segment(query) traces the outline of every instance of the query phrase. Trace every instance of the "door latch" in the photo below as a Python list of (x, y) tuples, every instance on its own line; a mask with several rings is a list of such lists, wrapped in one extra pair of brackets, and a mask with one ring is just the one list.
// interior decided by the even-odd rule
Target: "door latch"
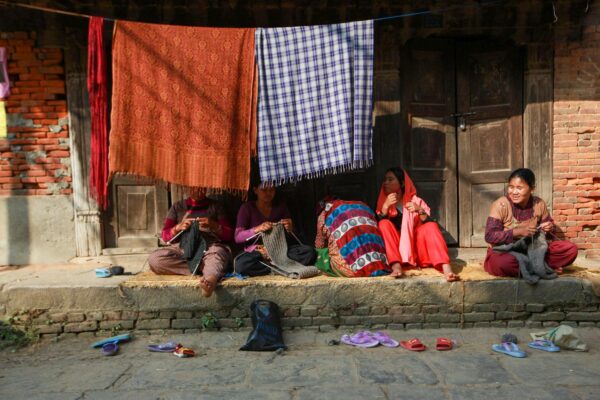
[(468, 112), (464, 113), (456, 113), (449, 115), (457, 119), (458, 127), (461, 131), (466, 131), (466, 119), (465, 117), (473, 115), (476, 115), (476, 112)]

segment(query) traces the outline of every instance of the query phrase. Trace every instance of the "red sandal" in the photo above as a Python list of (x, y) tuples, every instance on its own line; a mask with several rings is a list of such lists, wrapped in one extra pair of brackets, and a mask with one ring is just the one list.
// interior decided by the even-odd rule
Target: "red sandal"
[(404, 348), (411, 351), (426, 351), (426, 347), (419, 339), (415, 338), (414, 338), (407, 341), (402, 341), (401, 340), (400, 345)]
[(436, 339), (436, 350), (441, 351), (447, 351), (452, 350), (454, 344), (453, 343), (450, 339), (440, 337)]
[(180, 358), (193, 357), (195, 356), (195, 351), (190, 348), (184, 347), (180, 344), (177, 344), (177, 345), (173, 354)]

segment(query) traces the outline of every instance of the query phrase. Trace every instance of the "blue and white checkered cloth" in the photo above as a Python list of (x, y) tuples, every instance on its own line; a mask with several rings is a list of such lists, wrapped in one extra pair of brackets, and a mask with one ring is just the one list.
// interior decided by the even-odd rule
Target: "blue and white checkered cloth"
[(259, 73), (258, 124), (258, 155), (261, 180), (265, 183), (279, 184), (372, 165), (372, 130), (374, 33), (372, 20), (332, 25), (256, 29), (256, 54)]

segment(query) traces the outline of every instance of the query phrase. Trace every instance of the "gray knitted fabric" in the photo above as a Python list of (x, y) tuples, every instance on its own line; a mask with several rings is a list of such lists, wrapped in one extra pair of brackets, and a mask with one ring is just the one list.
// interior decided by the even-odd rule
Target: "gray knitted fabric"
[(262, 234), (263, 243), (271, 260), (272, 265), (268, 265), (274, 272), (295, 279), (308, 278), (320, 274), (319, 270), (313, 266), (305, 266), (295, 261), (288, 258), (287, 253), (288, 248), (283, 224), (275, 223), (270, 231)]
[(493, 247), (493, 251), (506, 252), (514, 256), (518, 261), (521, 274), (528, 284), (536, 284), (540, 279), (544, 279), (548, 280), (557, 278), (557, 274), (546, 264), (545, 257), (548, 246), (545, 234), (538, 232), (531, 238), (522, 238), (514, 243)]

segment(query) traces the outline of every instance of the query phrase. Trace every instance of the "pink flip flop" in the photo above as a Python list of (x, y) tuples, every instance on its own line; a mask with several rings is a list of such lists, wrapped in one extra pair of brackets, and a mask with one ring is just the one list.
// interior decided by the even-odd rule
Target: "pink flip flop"
[(394, 348), (399, 346), (399, 342), (393, 339), (388, 335), (382, 332), (376, 332), (371, 334), (373, 338), (377, 340), (380, 344), (386, 347)]
[(345, 344), (358, 347), (368, 348), (375, 347), (379, 345), (379, 341), (373, 337), (370, 333), (364, 332), (359, 332), (354, 335), (350, 336), (351, 335), (343, 335), (340, 341)]

